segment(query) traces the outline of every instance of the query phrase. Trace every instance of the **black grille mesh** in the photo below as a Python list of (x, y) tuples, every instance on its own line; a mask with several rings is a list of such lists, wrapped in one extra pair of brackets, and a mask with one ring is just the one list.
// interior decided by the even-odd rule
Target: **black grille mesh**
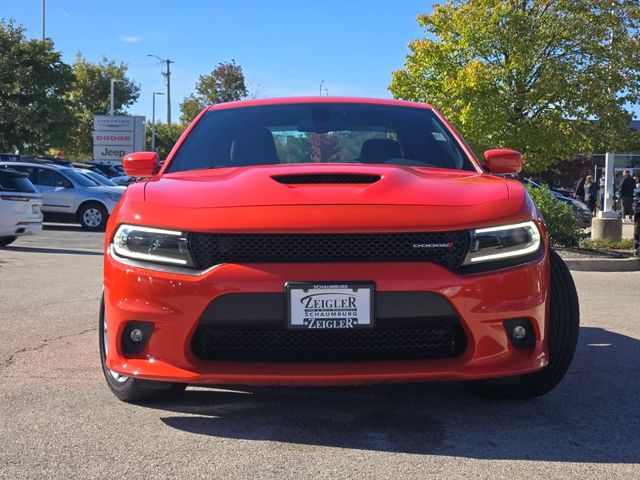
[(353, 174), (299, 174), (297, 175), (289, 175), (273, 176), (272, 179), (283, 184), (367, 184), (374, 183), (380, 180), (381, 177), (377, 175)]
[(468, 237), (465, 231), (452, 232), (360, 234), (219, 234), (191, 233), (190, 238), (190, 247), (193, 259), (197, 268), (202, 269), (221, 263), (259, 263), (270, 262), (277, 263), (391, 261), (424, 261), (437, 263), (451, 269), (459, 267), (466, 252)]
[(466, 347), (466, 337), (459, 325), (446, 325), (435, 327), (384, 329), (315, 330), (226, 329), (222, 328), (200, 327), (193, 338), (192, 347), (194, 353), (197, 357), (208, 360), (283, 361), (364, 361), (422, 359), (451, 357), (461, 355)]

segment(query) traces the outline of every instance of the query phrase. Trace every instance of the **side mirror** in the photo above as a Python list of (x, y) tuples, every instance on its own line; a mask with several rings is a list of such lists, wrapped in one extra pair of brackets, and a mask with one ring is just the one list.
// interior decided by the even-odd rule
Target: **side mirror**
[(492, 149), (484, 152), (484, 158), (491, 173), (496, 174), (517, 174), (523, 169), (522, 154), (519, 152), (508, 149)]
[(156, 174), (159, 168), (159, 155), (155, 152), (137, 152), (126, 155), (123, 159), (123, 167), (126, 175), (130, 177), (150, 177)]
[(73, 189), (74, 187), (72, 183), (68, 180), (65, 179), (62, 186), (66, 189)]

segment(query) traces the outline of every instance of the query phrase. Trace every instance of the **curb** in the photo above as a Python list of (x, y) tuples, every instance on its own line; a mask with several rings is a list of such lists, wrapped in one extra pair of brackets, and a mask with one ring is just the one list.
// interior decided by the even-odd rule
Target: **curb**
[(569, 270), (578, 271), (607, 272), (619, 272), (640, 271), (640, 257), (635, 257), (633, 258), (614, 259), (608, 258), (584, 259), (563, 259)]

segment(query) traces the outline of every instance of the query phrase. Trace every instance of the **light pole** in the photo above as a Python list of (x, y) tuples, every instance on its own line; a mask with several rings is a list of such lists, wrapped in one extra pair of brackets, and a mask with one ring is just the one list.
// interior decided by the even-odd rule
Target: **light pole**
[(124, 83), (124, 80), (115, 79), (111, 79), (110, 100), (110, 115), (113, 116), (114, 114), (114, 86), (116, 82)]
[(325, 81), (323, 79), (320, 83), (319, 90), (319, 95), (322, 96), (322, 93), (323, 85)]
[(171, 126), (171, 111), (170, 88), (170, 74), (171, 76), (170, 68), (170, 64), (175, 62), (169, 59), (163, 59), (158, 56), (154, 54), (147, 54), (147, 56), (157, 58), (161, 62), (166, 63), (166, 71), (161, 74), (166, 77), (167, 87), (167, 94), (166, 92), (167, 100), (167, 124)]
[(42, 41), (46, 40), (45, 39), (45, 0), (42, 0)]
[(155, 146), (156, 140), (156, 132), (155, 111), (155, 96), (158, 95), (164, 95), (164, 93), (162, 92), (153, 92), (152, 111), (152, 143), (151, 148), (154, 153), (156, 150)]

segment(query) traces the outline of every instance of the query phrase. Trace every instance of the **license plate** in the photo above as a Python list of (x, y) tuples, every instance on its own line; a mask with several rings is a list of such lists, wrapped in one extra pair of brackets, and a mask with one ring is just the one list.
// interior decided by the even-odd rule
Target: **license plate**
[(329, 282), (288, 282), (285, 287), (287, 302), (287, 327), (293, 329), (343, 329), (372, 328), (374, 316), (373, 308), (375, 284), (368, 282), (353, 282), (349, 283)]

